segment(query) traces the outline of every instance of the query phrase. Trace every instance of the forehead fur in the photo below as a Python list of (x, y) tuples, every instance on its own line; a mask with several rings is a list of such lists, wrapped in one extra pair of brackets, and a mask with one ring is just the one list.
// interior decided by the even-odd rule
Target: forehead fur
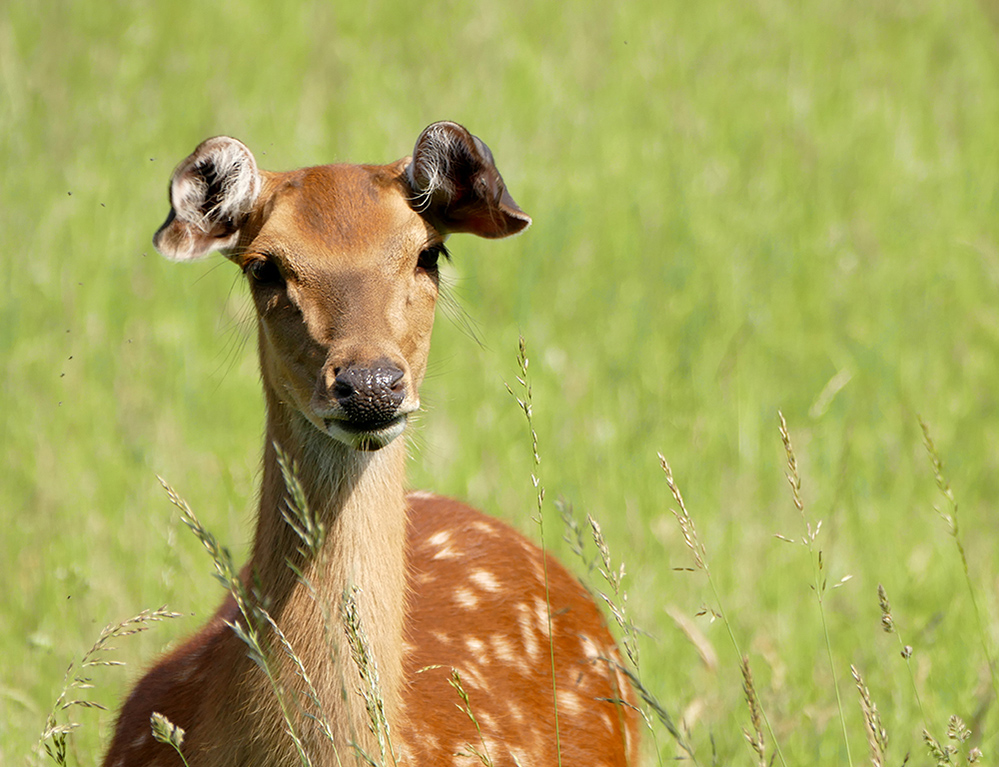
[(279, 175), (275, 191), (275, 208), (282, 208), (295, 217), (298, 232), (327, 245), (353, 249), (373, 244), (406, 224), (407, 218), (415, 221), (419, 218), (407, 203), (408, 195), (404, 176), (392, 166), (329, 165), (308, 168)]

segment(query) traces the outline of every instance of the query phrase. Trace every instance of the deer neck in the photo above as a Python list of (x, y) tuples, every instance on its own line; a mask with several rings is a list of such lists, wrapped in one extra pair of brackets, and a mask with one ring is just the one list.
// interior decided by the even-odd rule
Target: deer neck
[[(367, 689), (347, 641), (342, 609), (345, 594), (354, 594), (360, 629), (376, 665), (380, 692), (390, 724), (397, 712), (401, 683), (403, 618), (405, 594), (405, 546), (406, 506), (404, 492), (405, 440), (397, 439), (377, 452), (358, 452), (319, 432), (299, 414), (267, 390), (267, 434), (257, 533), (250, 567), (261, 591), (263, 605), (287, 638), (320, 692), (329, 722), (340, 743), (356, 742), (377, 760), (378, 745), (369, 732), (370, 720), (359, 691)], [(320, 545), (313, 551), (287, 520), (289, 492), (278, 460), (278, 445), (294, 468), (310, 513), (324, 531)]]

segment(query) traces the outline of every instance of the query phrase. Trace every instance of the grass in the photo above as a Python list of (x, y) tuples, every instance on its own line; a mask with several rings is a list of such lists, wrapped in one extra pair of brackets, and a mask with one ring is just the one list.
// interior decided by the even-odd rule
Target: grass
[[(228, 264), (173, 266), (156, 257), (148, 241), (168, 210), (164, 191), (172, 166), (208, 134), (231, 133), (249, 144), (264, 167), (279, 169), (334, 160), (387, 161), (406, 153), (425, 124), (446, 117), (464, 123), (490, 145), (515, 198), (536, 220), (526, 235), (500, 245), (455, 237), (449, 292), (470, 317), (481, 346), (457, 322), (439, 321), (410, 476), (413, 485), (461, 497), (532, 532), (536, 496), (521, 415), (503, 387), (518, 374), (513, 352), (522, 333), (532, 348), (533, 425), (543, 450), (545, 487), (598, 520), (610, 549), (626, 564), (630, 615), (638, 627), (643, 681), (688, 736), (701, 764), (755, 761), (741, 730), (751, 725), (731, 629), (751, 663), (755, 690), (788, 764), (845, 764), (846, 750), (834, 689), (838, 686), (855, 763), (867, 744), (864, 714), (851, 694), (850, 664), (859, 670), (888, 734), (888, 764), (925, 759), (924, 728), (941, 744), (999, 754), (996, 703), (988, 665), (999, 640), (994, 510), (999, 491), (999, 215), (999, 37), (992, 3), (660, 3), (600, 3), (407, 4), (375, 1), (351, 12), (326, 3), (98, 4), (13, 0), (0, 9), (0, 341), (7, 405), (0, 409), (0, 557), (6, 573), (0, 603), (0, 763), (18, 764), (31, 753), (72, 658), (79, 658), (103, 627), (163, 602), (184, 615), (120, 645), (126, 670), (101, 669), (88, 696), (113, 710), (143, 665), (210, 615), (220, 597), (203, 554), (162, 494), (155, 475), (168, 476), (241, 562), (249, 538), (263, 414), (246, 299)], [(772, 537), (801, 525), (781, 476), (786, 458), (776, 426), (778, 408), (791, 424), (809, 519), (820, 520), (828, 583), (854, 578), (825, 597), (826, 631), (814, 604), (812, 561)], [(711, 617), (715, 600), (693, 573), (655, 453), (668, 456), (705, 546), (730, 629)], [(951, 514), (927, 462), (917, 412), (927, 421), (960, 507), (961, 556), (934, 505)], [(69, 760), (96, 762), (113, 714), (81, 709)], [(719, 658), (711, 668), (665, 610), (687, 616)], [(877, 585), (882, 583), (911, 658), (882, 630)], [(547, 547), (571, 563), (558, 523), (546, 525)], [(972, 730), (968, 742), (947, 737), (952, 714)], [(675, 740), (659, 738), (663, 761), (676, 755)]]
[(506, 388), (524, 414), (531, 437), (531, 450), (534, 461), (530, 477), (532, 486), (536, 489), (536, 506), (537, 514), (533, 518), (537, 525), (539, 542), (541, 547), (547, 624), (545, 633), (548, 637), (549, 667), (552, 689), (553, 714), (557, 760), (558, 767), (562, 766), (561, 738), (558, 706), (554, 704), (558, 698), (557, 691), (555, 649), (555, 635), (552, 629), (552, 616), (549, 586), (547, 547), (544, 528), (545, 510), (545, 489), (539, 476), (541, 460), (538, 445), (538, 436), (533, 423), (533, 391), (528, 372), (529, 364), (525, 340), (522, 335), (519, 339), (517, 360), (519, 369), (517, 379), (518, 388), (516, 392), (508, 383)]

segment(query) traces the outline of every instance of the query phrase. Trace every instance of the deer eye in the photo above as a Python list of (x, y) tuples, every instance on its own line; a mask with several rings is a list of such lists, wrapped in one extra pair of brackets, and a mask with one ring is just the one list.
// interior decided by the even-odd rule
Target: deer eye
[(244, 273), (255, 283), (264, 286), (278, 286), (284, 283), (280, 271), (277, 266), (272, 260), (265, 258), (257, 258), (248, 261), (244, 268)]
[(450, 254), (442, 243), (431, 246), (423, 250), (418, 257), (417, 267), (429, 273), (435, 273), (438, 269), (438, 264), (439, 258), (443, 255), (446, 259), (450, 259)]

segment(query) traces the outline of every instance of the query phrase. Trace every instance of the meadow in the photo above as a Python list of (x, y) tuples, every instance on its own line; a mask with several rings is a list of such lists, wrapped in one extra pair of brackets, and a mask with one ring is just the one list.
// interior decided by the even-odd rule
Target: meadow
[[(607, 591), (589, 542), (582, 561), (564, 539), (556, 498), (598, 520), (615, 567), (624, 562), (629, 615), (640, 630), (641, 680), (681, 729), (698, 765), (771, 763), (829, 765), (870, 763), (865, 717), (849, 666), (859, 669), (888, 735), (886, 764), (935, 764), (923, 741), (924, 728), (946, 745), (949, 716), (959, 716), (973, 732), (953, 763), (981, 748), (986, 764), (999, 759), (999, 708), (989, 660), (999, 656), (999, 139), (999, 7), (992, 0), (661, 2), (332, 3), (7, 0), (0, 9), (0, 335), (4, 401), (0, 420), (0, 765), (29, 763), (70, 661), (78, 661), (105, 627), (164, 604), (183, 616), (113, 643), (124, 666), (89, 669), (94, 687), (76, 694), (110, 709), (72, 707), (58, 716), (82, 724), (69, 740), (69, 763), (98, 763), (118, 704), (145, 664), (209, 616), (222, 595), (200, 542), (187, 531), (156, 478), (165, 477), (241, 561), (251, 534), (263, 419), (251, 312), (236, 269), (219, 258), (193, 265), (167, 264), (149, 242), (168, 210), (165, 191), (172, 168), (208, 135), (236, 135), (272, 170), (338, 161), (387, 162), (407, 154), (423, 126), (441, 118), (459, 121), (489, 144), (513, 195), (535, 222), (524, 235), (497, 244), (455, 236), (410, 465), (410, 484), (467, 500), (537, 538), (531, 437), (514, 397), (519, 337), (526, 341), (544, 488), (546, 544), (596, 590)], [(769, 726), (761, 758), (742, 731), (752, 728), (739, 654), (746, 654)], [(712, 576), (695, 565), (658, 452), (668, 460)], [(691, 756), (658, 724), (647, 740), (650, 765)], [(800, 513), (791, 486), (777, 411), (785, 416), (800, 479)], [(929, 427), (954, 503), (939, 489), (919, 418)], [(883, 631), (878, 585), (888, 594), (897, 635)]]

